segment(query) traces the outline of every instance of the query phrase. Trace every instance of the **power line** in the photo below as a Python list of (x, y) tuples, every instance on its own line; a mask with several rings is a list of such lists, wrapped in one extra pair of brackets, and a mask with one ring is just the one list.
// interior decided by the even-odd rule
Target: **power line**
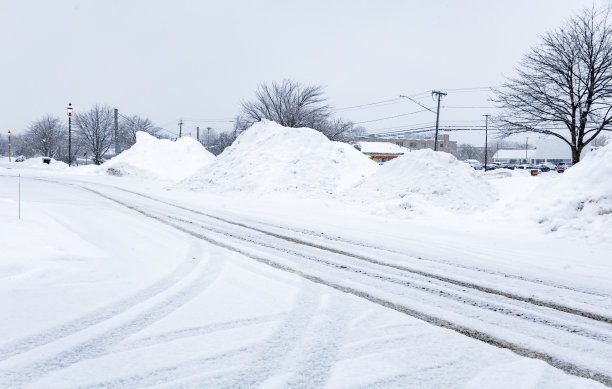
[[(395, 98), (383, 100), (351, 106), (339, 108), (332, 110), (334, 113), (343, 111), (358, 110), (361, 108), (366, 109), (371, 108), (375, 108), (390, 105), (397, 104), (401, 102), (401, 98)], [(426, 92), (422, 92), (415, 94), (409, 96), (413, 98), (429, 93), (429, 91), (424, 91)]]
[(493, 86), (473, 87), (462, 88), (446, 89), (447, 91), (458, 92), (467, 91), (465, 92), (471, 91), (490, 90), (494, 88), (497, 88), (502, 86), (500, 85), (497, 85)]
[(185, 119), (181, 119), (185, 122), (208, 123), (225, 123), (234, 122), (234, 120), (215, 119), (211, 120), (205, 119), (187, 119), (183, 118)]
[(442, 106), (442, 108), (449, 109), (498, 109), (498, 107), (486, 106)]
[(361, 124), (379, 121), (386, 120), (394, 118), (406, 116), (416, 114), (421, 112), (425, 112), (425, 110), (418, 110), (420, 111), (416, 111), (408, 113), (397, 115), (387, 117), (379, 118), (371, 120), (353, 123), (356, 124)]
[(400, 95), (401, 98), (405, 98), (408, 99), (413, 102), (429, 111), (433, 113), (435, 113), (436, 112), (432, 109), (422, 104), (416, 100), (408, 96), (402, 95)]
[(355, 108), (366, 107), (384, 103), (395, 102), (400, 99), (398, 98), (393, 98), (395, 99), (391, 99), (383, 100), (375, 102), (363, 104), (351, 106), (340, 108), (333, 110), (333, 112), (337, 112), (347, 110), (351, 110)]

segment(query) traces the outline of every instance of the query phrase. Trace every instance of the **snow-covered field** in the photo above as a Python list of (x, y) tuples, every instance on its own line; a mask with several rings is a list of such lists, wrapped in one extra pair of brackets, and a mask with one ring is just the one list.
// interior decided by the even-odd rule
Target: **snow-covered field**
[(137, 145), (102, 166), (68, 167), (60, 162), (45, 165), (33, 158), (22, 163), (0, 160), (0, 308), (0, 387), (64, 388), (69, 387), (445, 387), (570, 388), (612, 385), (612, 186), (612, 144), (592, 154), (564, 174), (544, 173), (534, 178), (522, 171), (477, 172), (444, 153), (414, 152), (379, 167), (349, 145), (332, 142), (308, 129), (286, 129), (272, 123), (263, 123), (241, 135), (236, 143), (217, 158), (187, 138), (175, 143), (139, 136)]

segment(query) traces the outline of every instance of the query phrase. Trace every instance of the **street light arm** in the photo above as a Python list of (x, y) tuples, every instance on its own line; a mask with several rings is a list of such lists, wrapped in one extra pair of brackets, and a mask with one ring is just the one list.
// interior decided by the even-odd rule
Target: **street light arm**
[(401, 98), (405, 98), (408, 99), (413, 102), (431, 112), (435, 114), (437, 112), (433, 110), (417, 101), (412, 98), (408, 96), (402, 95), (400, 95)]

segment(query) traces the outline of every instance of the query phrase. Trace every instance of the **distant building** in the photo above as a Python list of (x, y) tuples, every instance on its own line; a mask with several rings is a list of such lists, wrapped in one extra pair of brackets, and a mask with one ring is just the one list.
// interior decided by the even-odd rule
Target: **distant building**
[[(567, 163), (572, 163), (572, 154), (569, 145), (560, 139), (553, 137), (545, 137), (538, 140), (535, 149), (501, 149), (496, 152), (493, 158), (493, 162), (510, 163), (525, 163), (538, 164), (548, 162), (557, 164), (562, 162)], [(592, 148), (586, 147), (581, 154), (582, 159)]]
[(536, 149), (500, 149), (494, 154), (493, 158), (493, 162), (504, 163), (535, 163), (536, 153)]
[(383, 163), (409, 152), (410, 150), (396, 144), (388, 142), (375, 142), (364, 141), (356, 143), (355, 147), (359, 149), (364, 154), (370, 157), (374, 162)]
[[(379, 142), (392, 143), (410, 150), (434, 149), (435, 142), (434, 138), (420, 139), (392, 138), (362, 137), (357, 139), (358, 141), (373, 142)], [(438, 150), (446, 152), (451, 154), (456, 155), (457, 151), (457, 141), (450, 141), (450, 136), (447, 134), (440, 134), (438, 137)]]

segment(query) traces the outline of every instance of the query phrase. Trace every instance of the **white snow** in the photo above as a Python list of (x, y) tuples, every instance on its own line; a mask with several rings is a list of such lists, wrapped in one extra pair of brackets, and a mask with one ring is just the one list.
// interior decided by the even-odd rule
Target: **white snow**
[(558, 175), (552, 180), (535, 188), (533, 194), (533, 200), (529, 203), (534, 207), (533, 218), (551, 231), (558, 231), (563, 234), (572, 234), (584, 238), (590, 237), (601, 238), (612, 242), (612, 143), (604, 147), (587, 154), (581, 162)]
[(358, 142), (362, 153), (376, 153), (387, 154), (385, 153), (394, 154), (405, 154), (410, 152), (411, 150), (402, 146), (393, 143), (387, 142), (370, 142), (362, 141)]
[[(194, 140), (162, 141), (140, 134), (136, 146), (100, 166), (69, 167), (58, 161), (45, 166), (38, 157), (19, 163), (0, 158), (0, 387), (367, 387), (517, 387), (568, 388), (601, 387), (599, 383), (567, 374), (539, 360), (524, 357), (299, 276), (300, 272), (420, 311), (552, 354), (574, 346), (576, 364), (608, 371), (610, 324), (547, 309), (529, 311), (529, 303), (514, 305), (499, 295), (482, 296), (486, 310), (468, 303), (481, 298), (462, 287), (399, 272), (401, 266), (509, 293), (609, 315), (612, 309), (611, 223), (612, 195), (612, 144), (600, 149), (563, 174), (552, 172), (533, 177), (524, 171), (477, 171), (447, 154), (424, 150), (406, 154), (380, 167), (350, 145), (333, 142), (311, 129), (288, 129), (266, 121), (244, 132), (232, 147), (215, 159)], [(295, 274), (280, 270), (254, 259), (263, 257), (297, 270)], [(361, 255), (394, 266), (387, 270), (355, 259)], [(566, 329), (583, 323), (593, 338)], [(296, 257), (294, 242), (313, 242)], [(560, 325), (540, 334), (542, 322)], [(505, 309), (528, 314), (506, 318)], [(456, 294), (457, 299), (446, 303), (442, 294)], [(121, 173), (120, 178), (106, 174), (110, 167)], [(316, 246), (330, 246), (336, 251), (324, 252)], [(339, 261), (338, 266), (325, 266), (322, 261)], [(382, 276), (369, 278), (364, 275), (375, 270)], [(346, 266), (359, 267), (359, 272), (346, 272)], [(440, 288), (440, 296), (427, 290)]]
[(216, 158), (194, 139), (187, 137), (180, 138), (175, 141), (164, 139), (159, 139), (145, 132), (136, 132), (136, 143), (131, 147), (99, 167), (109, 175), (122, 176), (127, 175), (154, 180), (158, 179), (172, 181), (178, 181), (190, 176), (203, 167), (211, 163)]
[(449, 153), (438, 153), (431, 150), (418, 150), (404, 155), (386, 163), (375, 173), (367, 178), (364, 182), (347, 192), (347, 196), (353, 198), (359, 198), (373, 206), (373, 212), (385, 215), (403, 213), (423, 213), (434, 207), (441, 208), (449, 211), (472, 212), (486, 208), (495, 200), (495, 192), (489, 183), (466, 163), (459, 161)]
[(251, 194), (265, 194), (277, 192), (287, 192), (305, 195), (324, 196), (338, 192), (358, 182), (375, 171), (378, 166), (367, 157), (353, 147), (345, 143), (331, 141), (319, 132), (306, 128), (285, 128), (273, 122), (263, 121), (254, 125), (238, 137), (232, 146), (228, 148), (212, 163), (181, 183), (178, 187), (196, 190), (211, 190), (217, 192), (243, 192)]

